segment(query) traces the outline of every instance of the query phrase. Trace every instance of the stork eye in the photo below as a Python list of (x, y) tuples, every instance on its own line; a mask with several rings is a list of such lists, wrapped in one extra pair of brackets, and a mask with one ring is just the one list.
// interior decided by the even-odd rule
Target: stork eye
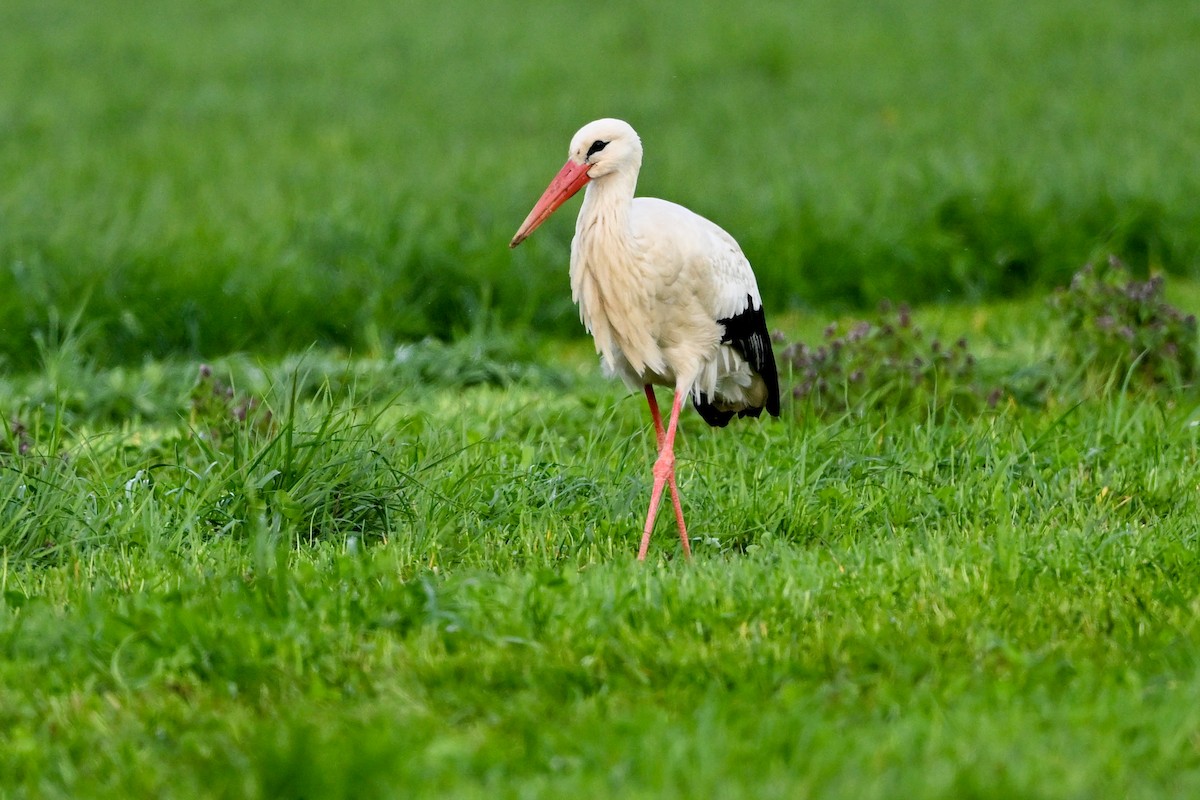
[(589, 157), (605, 148), (609, 142), (598, 140), (592, 144), (587, 152), (587, 157)]

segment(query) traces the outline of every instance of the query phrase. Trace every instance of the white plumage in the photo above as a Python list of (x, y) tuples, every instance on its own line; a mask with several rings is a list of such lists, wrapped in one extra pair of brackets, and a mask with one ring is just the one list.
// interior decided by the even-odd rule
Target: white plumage
[[(633, 128), (619, 119), (600, 119), (582, 127), (572, 139), (568, 159), (511, 241), (514, 248), (582, 186), (587, 185), (572, 244), (570, 271), (572, 294), (608, 373), (619, 377), (633, 390), (644, 389), (654, 417), (660, 452), (654, 468), (655, 484), (639, 557), (644, 558), (664, 482), (669, 483), (685, 554), (690, 552), (674, 474), (673, 442), (682, 399), (688, 396), (708, 423), (723, 426), (734, 416), (758, 416), (763, 408), (779, 416), (779, 390), (775, 364), (754, 273), (736, 241), (719, 226), (677, 204), (653, 198), (633, 198), (642, 159), (642, 144)], [(664, 385), (676, 391), (669, 426), (664, 431), (652, 386)]]

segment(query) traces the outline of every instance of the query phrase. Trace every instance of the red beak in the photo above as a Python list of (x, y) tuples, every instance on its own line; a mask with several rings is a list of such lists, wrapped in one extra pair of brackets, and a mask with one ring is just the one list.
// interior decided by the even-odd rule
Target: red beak
[(590, 167), (588, 163), (578, 164), (569, 159), (551, 182), (516, 233), (510, 243), (510, 248), (514, 248), (525, 239), (560, 206), (582, 188), (590, 180), (587, 171)]

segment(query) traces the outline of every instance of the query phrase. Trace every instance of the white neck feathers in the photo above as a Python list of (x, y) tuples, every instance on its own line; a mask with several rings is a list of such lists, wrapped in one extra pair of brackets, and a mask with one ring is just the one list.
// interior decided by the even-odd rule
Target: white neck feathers
[(580, 309), (581, 319), (594, 337), (597, 349), (611, 366), (619, 353), (639, 373), (646, 369), (660, 372), (663, 368), (661, 353), (656, 344), (657, 331), (652, 313), (654, 284), (646, 273), (647, 265), (635, 245), (631, 214), (637, 175), (615, 172), (589, 183), (580, 212), (572, 245), (571, 276), (573, 296)]

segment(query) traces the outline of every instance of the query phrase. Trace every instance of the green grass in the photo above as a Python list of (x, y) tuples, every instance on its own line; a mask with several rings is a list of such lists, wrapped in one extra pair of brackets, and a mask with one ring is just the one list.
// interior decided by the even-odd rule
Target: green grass
[(853, 9), (829, 0), (760, 3), (750, 8), (677, 3), (651, 13), (629, 1), (579, 9), (502, 2), (485, 14), (466, 3), (161, 3), (133, 14), (123, 3), (16, 0), (1, 8), (0, 96), (0, 357), (18, 369), (38, 364), (30, 337), (83, 310), (78, 335), (99, 359), (138, 363), (146, 354), (215, 356), (239, 350), (280, 354), (322, 342), (377, 356), (395, 342), (461, 332), (482, 309), (513, 325), (572, 334), (578, 327), (564, 287), (570, 210), (515, 254), (504, 245), (562, 159), (573, 130), (597, 115), (625, 116), (642, 132), (648, 152), (641, 191), (678, 200), (719, 221), (743, 243), (775, 308), (870, 305), (877, 301), (991, 297), (1061, 282), (1088, 257), (1113, 250), (1134, 266), (1196, 275), (1200, 245), (1195, 130), (1200, 129), (1200, 13), (1186, 0), (1022, 4), (945, 0), (885, 3)]
[[(1120, 321), (1067, 333), (1042, 298), (1086, 260), (1115, 252), (1136, 272), (1171, 273), (1171, 302), (1200, 309), (1200, 168), (1193, 139), (1200, 126), (1200, 11), (1184, 0), (1020, 4), (949, 0), (849, 4), (818, 0), (739, 6), (613, 2), (584, 8), (385, 2), (121, 3), (14, 0), (0, 5), (0, 797), (1195, 797), (1200, 787), (1199, 405), (1158, 330), (1138, 333), (1164, 365), (1129, 350)], [(845, 412), (788, 397), (784, 418), (711, 431), (689, 412), (682, 421), (678, 470), (696, 558), (684, 564), (666, 518), (643, 565), (634, 562), (654, 458), (644, 401), (600, 380), (566, 288), (569, 209), (515, 253), (505, 246), (583, 122), (606, 114), (630, 119), (647, 144), (641, 192), (682, 201), (731, 230), (754, 262), (774, 326), (813, 344), (833, 314), (889, 300), (931, 301), (916, 314), (929, 336), (968, 337), (979, 368), (952, 386), (906, 376), (904, 403), (877, 384)], [(1093, 316), (1124, 307), (1120, 290), (1092, 293)], [(1007, 391), (992, 408), (971, 382)], [(931, 346), (907, 340), (906, 359)]]
[[(653, 447), (643, 402), (598, 379), (590, 355), (530, 351), (521, 338), (483, 332), (449, 347), (427, 342), (390, 359), (339, 359), (315, 353), (275, 363), (242, 358), (219, 362), (205, 381), (185, 362), (108, 371), (70, 350), (47, 352), (50, 369), (0, 383), (0, 398), (23, 424), (0, 450), (0, 783), (11, 796), (508, 796), (1191, 797), (1200, 787), (1200, 645), (1195, 494), (1200, 478), (1200, 411), (1191, 395), (1136, 394), (1063, 381), (1040, 409), (1007, 404), (975, 416), (872, 410), (824, 418), (787, 404), (785, 418), (712, 431), (691, 413), (682, 419), (679, 472), (697, 555), (685, 564), (666, 519), (644, 565), (634, 562)], [(919, 317), (935, 333), (967, 332), (991, 372), (1057, 361), (1044, 304), (936, 309)], [(820, 330), (820, 318), (786, 320), (788, 330)], [(230, 415), (256, 397), (243, 424)]]

